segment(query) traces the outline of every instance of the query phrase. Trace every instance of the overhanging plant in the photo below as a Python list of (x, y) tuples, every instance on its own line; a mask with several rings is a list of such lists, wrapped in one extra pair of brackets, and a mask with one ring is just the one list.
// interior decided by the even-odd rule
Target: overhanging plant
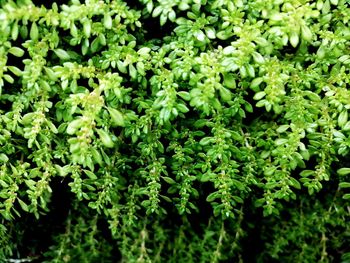
[(75, 0), (50, 3), (2, 0), (0, 11), (0, 86), (1, 93), (0, 147), (0, 257), (4, 262), (10, 258), (26, 258), (50, 262), (202, 262), (348, 262), (350, 257), (349, 201), (350, 197), (349, 139), (350, 127), (348, 112), (350, 105), (349, 76), (350, 54), (349, 3), (345, 0), (266, 0), (199, 0), (81, 1)]

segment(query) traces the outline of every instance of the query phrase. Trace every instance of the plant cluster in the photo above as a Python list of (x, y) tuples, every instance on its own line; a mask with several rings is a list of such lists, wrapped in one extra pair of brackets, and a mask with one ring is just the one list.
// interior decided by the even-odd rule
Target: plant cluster
[(44, 262), (215, 262), (350, 262), (350, 158), (350, 121), (348, 117), (350, 106), (350, 4), (345, 0), (147, 0), (132, 1), (112, 0), (74, 0), (49, 3), (26, 0), (0, 0), (0, 260), (29, 257)]

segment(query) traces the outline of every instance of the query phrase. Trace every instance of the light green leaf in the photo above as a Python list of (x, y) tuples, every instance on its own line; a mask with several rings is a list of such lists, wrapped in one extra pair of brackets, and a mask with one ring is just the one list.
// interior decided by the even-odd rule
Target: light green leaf
[(242, 204), (244, 203), (243, 199), (241, 197), (237, 196), (233, 195), (235, 196), (232, 196), (232, 199), (236, 202)]
[(259, 53), (258, 52), (254, 52), (253, 51), (252, 56), (255, 62), (259, 64), (263, 64), (265, 61), (264, 57)]
[(23, 72), (18, 68), (14, 66), (7, 66), (7, 67), (11, 72), (17, 76), (21, 76)]
[(301, 186), (298, 180), (292, 177), (290, 177), (289, 180), (292, 186), (297, 189), (301, 189)]
[(0, 162), (5, 163), (9, 160), (9, 159), (6, 154), (2, 153), (0, 153)]
[(39, 32), (38, 28), (35, 22), (33, 22), (30, 30), (30, 38), (34, 41), (38, 40)]
[(277, 139), (275, 140), (275, 144), (278, 146), (282, 145), (288, 142), (288, 139), (282, 138)]
[(113, 21), (111, 17), (107, 12), (104, 16), (103, 23), (105, 27), (105, 28), (110, 29), (112, 28), (112, 25)]
[(15, 47), (11, 47), (8, 51), (9, 53), (17, 57), (22, 57), (24, 54), (24, 50), (20, 49), (22, 48)]
[(266, 96), (266, 95), (265, 91), (261, 91), (257, 93), (256, 93), (253, 98), (255, 100), (259, 100)]
[(207, 202), (211, 202), (218, 198), (220, 198), (220, 196), (221, 196), (219, 192), (214, 192), (210, 194), (209, 194), (206, 199)]
[(220, 93), (220, 95), (224, 102), (225, 101), (227, 102), (232, 100), (232, 93), (226, 88), (222, 86), (221, 86), (219, 91)]
[(188, 92), (184, 91), (180, 91), (176, 93), (183, 99), (187, 101), (189, 101), (191, 98), (190, 94)]
[(176, 180), (175, 182), (172, 178), (168, 177), (162, 177), (165, 182), (168, 182), (166, 183), (173, 185), (171, 184), (176, 184)]
[(224, 85), (229, 88), (233, 89), (236, 88), (236, 80), (233, 74), (231, 73), (224, 73)]
[(103, 145), (109, 148), (113, 148), (114, 146), (114, 142), (112, 140), (111, 136), (106, 131), (101, 129), (98, 129), (96, 130), (100, 137), (101, 141)]
[(339, 114), (338, 119), (338, 124), (340, 127), (344, 127), (344, 126), (348, 120), (348, 114), (347, 110), (344, 110)]
[(187, 113), (189, 110), (187, 106), (181, 103), (178, 103), (176, 106), (176, 107), (179, 111), (183, 113)]
[(29, 211), (28, 206), (28, 205), (19, 198), (17, 198), (18, 201), (22, 209), (26, 212), (28, 212)]
[(349, 200), (350, 198), (350, 194), (345, 194), (345, 196), (344, 194), (342, 198), (346, 200)]
[(94, 180), (97, 179), (97, 176), (92, 172), (88, 170), (83, 169), (85, 170), (83, 170), (84, 172), (89, 178)]
[(81, 119), (77, 119), (72, 121), (68, 124), (66, 132), (70, 135), (72, 135), (83, 125), (83, 121)]
[(293, 31), (290, 34), (289, 38), (290, 42), (293, 47), (297, 47), (297, 46), (299, 42), (299, 36), (297, 32)]
[(90, 37), (91, 31), (91, 21), (89, 20), (87, 20), (83, 22), (83, 29), (84, 35), (88, 38)]
[(158, 6), (155, 8), (154, 9), (152, 13), (152, 17), (156, 17), (160, 15), (161, 14), (163, 10), (162, 6)]
[(344, 132), (345, 131), (349, 131), (350, 129), (350, 121), (348, 121), (348, 123), (347, 121), (343, 127)]
[(119, 111), (119, 110), (109, 107), (107, 108), (110, 114), (111, 118), (113, 124), (117, 126), (121, 126), (123, 127), (125, 126), (125, 122), (123, 114)]
[(61, 59), (64, 60), (68, 60), (70, 59), (70, 55), (65, 50), (61, 49), (57, 49), (53, 50), (56, 55)]
[(312, 33), (310, 29), (306, 25), (302, 25), (301, 28), (301, 33), (302, 37), (305, 41), (310, 42), (312, 39)]
[(281, 125), (277, 130), (278, 133), (282, 133), (286, 131), (290, 126), (288, 125)]
[(342, 188), (350, 188), (350, 182), (341, 182), (340, 184), (339, 182), (339, 187)]
[(263, 78), (261, 77), (256, 77), (258, 78), (253, 79), (250, 86), (254, 91), (256, 87), (257, 88), (263, 81)]
[(200, 145), (204, 146), (209, 144), (210, 143), (214, 142), (216, 140), (212, 137), (205, 137), (201, 139), (199, 143), (200, 143)]
[(344, 176), (342, 175), (346, 175), (350, 174), (350, 168), (341, 168), (337, 170), (337, 172), (338, 174)]

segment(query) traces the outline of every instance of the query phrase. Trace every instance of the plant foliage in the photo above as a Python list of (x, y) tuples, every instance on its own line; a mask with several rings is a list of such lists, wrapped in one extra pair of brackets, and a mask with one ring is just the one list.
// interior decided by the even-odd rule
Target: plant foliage
[(44, 262), (215, 262), (350, 262), (350, 167), (350, 121), (348, 116), (350, 107), (350, 6), (347, 0), (160, 0), (121, 1), (76, 0), (48, 3), (26, 0), (12, 1), (0, 0), (0, 262), (13, 258), (31, 258)]

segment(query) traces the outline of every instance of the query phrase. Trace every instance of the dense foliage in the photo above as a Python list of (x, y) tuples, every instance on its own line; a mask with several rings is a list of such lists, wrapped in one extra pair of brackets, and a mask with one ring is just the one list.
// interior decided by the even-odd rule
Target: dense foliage
[(101, 1), (95, 0), (48, 1), (0, 1), (0, 260), (26, 258), (44, 262), (205, 262), (350, 262), (350, 167), (350, 121), (348, 117), (350, 106), (350, 6), (347, 0), (177, 0)]

